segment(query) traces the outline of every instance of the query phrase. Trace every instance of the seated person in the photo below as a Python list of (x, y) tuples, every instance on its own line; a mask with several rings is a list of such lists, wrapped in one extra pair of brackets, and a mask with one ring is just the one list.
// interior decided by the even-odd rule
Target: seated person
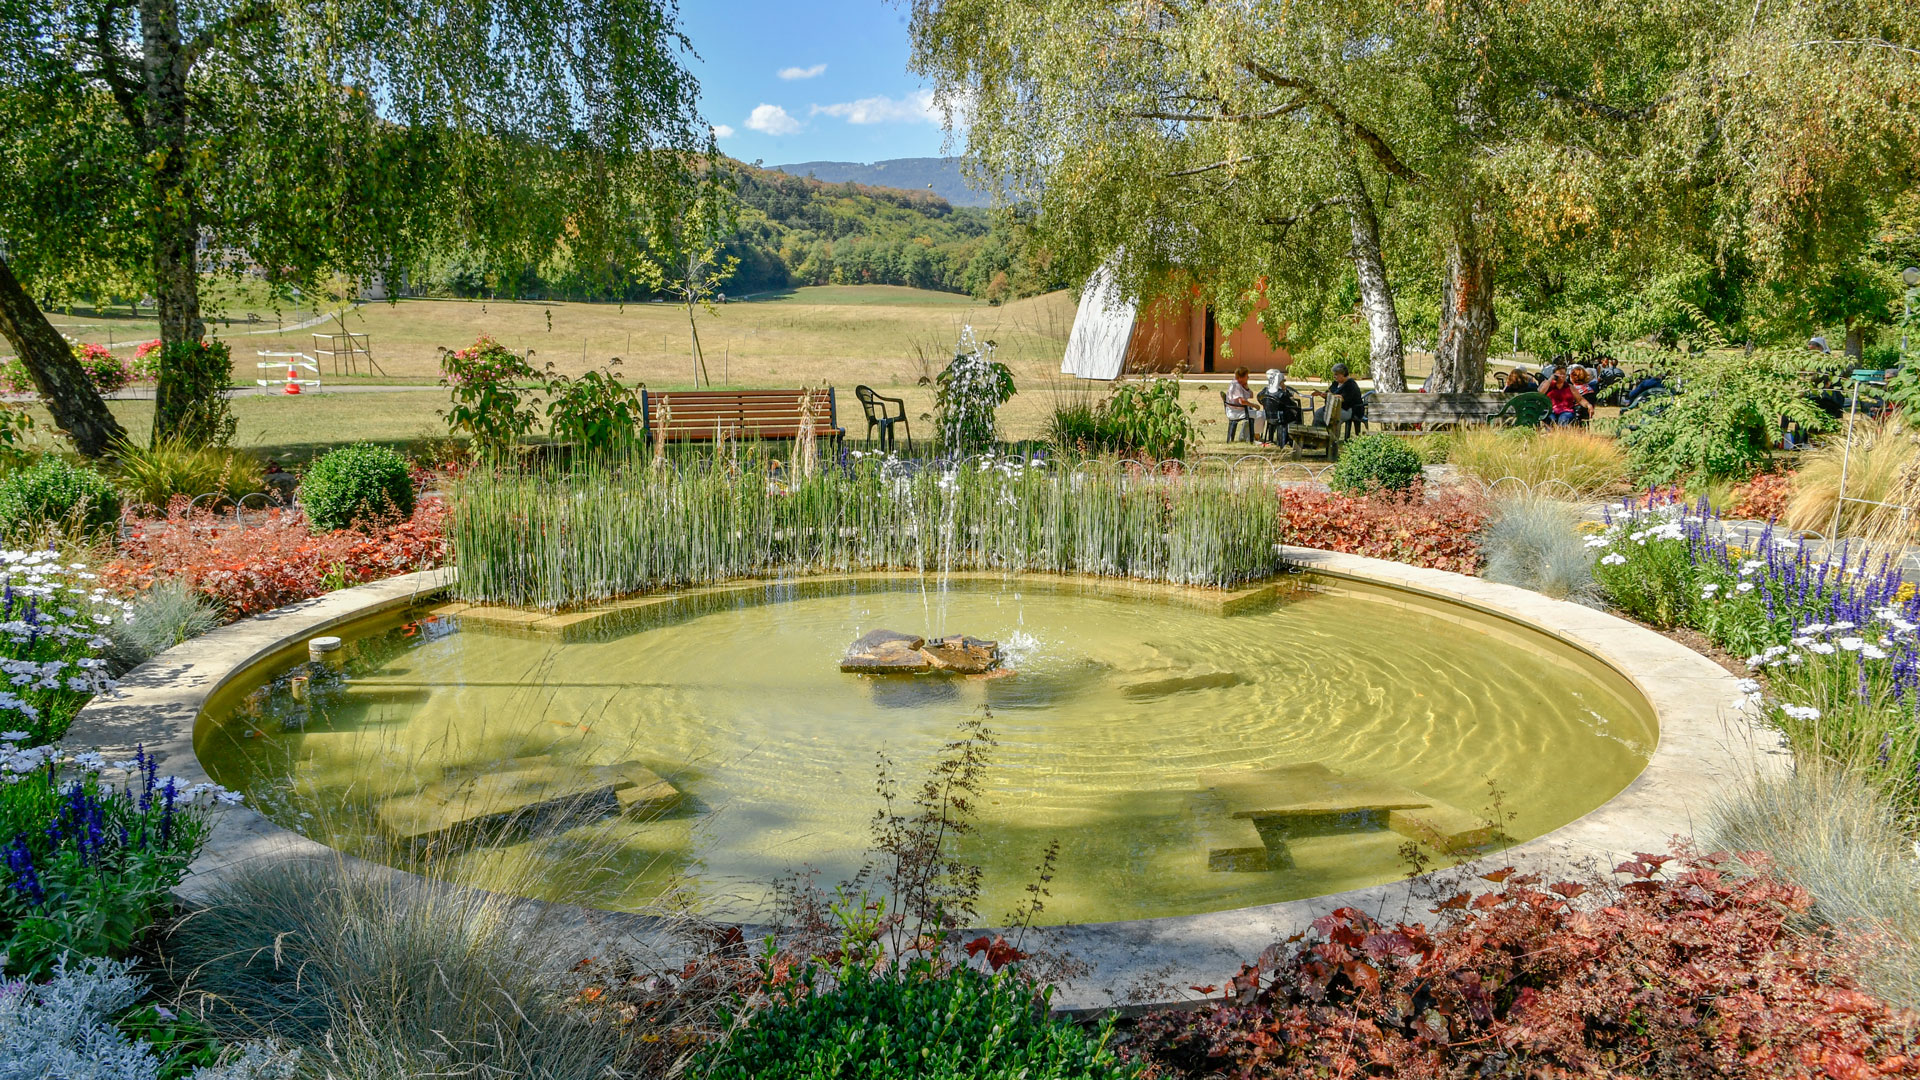
[(1593, 403), (1596, 391), (1592, 384), (1590, 374), (1584, 366), (1576, 365), (1571, 368), (1568, 378), (1570, 383), (1580, 396), (1583, 403), (1590, 408)]
[(1666, 390), (1663, 380), (1659, 377), (1650, 375), (1639, 380), (1626, 395), (1622, 406), (1626, 408), (1632, 408), (1654, 391)]
[(1598, 359), (1592, 380), (1596, 399), (1604, 401), (1618, 394), (1614, 389), (1625, 377), (1625, 372), (1620, 368), (1617, 360), (1609, 355), (1602, 355)]
[(1586, 406), (1579, 393), (1564, 370), (1556, 370), (1541, 392), (1549, 398), (1552, 422), (1558, 425), (1569, 425), (1578, 422), (1586, 412)]
[(1248, 385), (1249, 370), (1243, 366), (1236, 369), (1233, 380), (1229, 384), (1224, 396), (1228, 426), (1228, 442), (1234, 441), (1238, 429), (1243, 426), (1245, 431), (1245, 441), (1253, 442), (1254, 397)]
[(1537, 381), (1524, 370), (1516, 368), (1507, 374), (1500, 392), (1504, 394), (1519, 394), (1537, 392), (1539, 388)]
[(1357, 431), (1359, 426), (1365, 419), (1365, 408), (1363, 394), (1357, 382), (1351, 378), (1348, 366), (1342, 363), (1332, 366), (1329, 394), (1339, 398), (1344, 435), (1350, 435)]
[(1284, 448), (1290, 444), (1288, 426), (1301, 421), (1302, 413), (1297, 395), (1287, 384), (1285, 373), (1279, 369), (1269, 369), (1266, 374), (1266, 386), (1256, 395), (1264, 413), (1268, 443)]

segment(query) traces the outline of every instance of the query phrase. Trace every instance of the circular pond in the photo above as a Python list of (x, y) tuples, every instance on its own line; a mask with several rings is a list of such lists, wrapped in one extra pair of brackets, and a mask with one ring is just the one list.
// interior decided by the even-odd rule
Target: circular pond
[[(1657, 739), (1650, 709), (1626, 681), (1586, 654), (1504, 620), (1396, 591), (1348, 585), (1296, 587), (1225, 613), (1196, 594), (1036, 579), (925, 581), (910, 577), (743, 586), (648, 602), (566, 621), (495, 609), (429, 606), (352, 625), (330, 663), (309, 664), (304, 651), (256, 666), (210, 701), (195, 747), (209, 772), (283, 825), (352, 853), (407, 867), (431, 851), (441, 872), (482, 885), (511, 878), (527, 891), (629, 910), (648, 910), (670, 895), (717, 917), (764, 918), (775, 882), (809, 869), (830, 886), (867, 860), (882, 778), (891, 777), (908, 801), (967, 721), (982, 718), (992, 737), (971, 830), (958, 840), (959, 856), (983, 869), (982, 919), (992, 923), (1022, 899), (1049, 844), (1059, 853), (1041, 923), (1123, 920), (1238, 908), (1334, 892), (1405, 876), (1412, 857), (1439, 861), (1545, 833), (1600, 806), (1642, 771)], [(838, 669), (849, 642), (881, 627), (919, 635), (965, 634), (1000, 641), (1007, 673), (867, 676)]]

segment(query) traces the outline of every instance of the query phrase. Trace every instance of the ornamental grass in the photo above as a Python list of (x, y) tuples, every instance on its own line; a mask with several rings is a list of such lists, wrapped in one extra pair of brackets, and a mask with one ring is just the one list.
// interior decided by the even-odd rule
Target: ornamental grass
[(1491, 489), (1517, 481), (1528, 490), (1543, 495), (1586, 498), (1621, 486), (1627, 477), (1627, 455), (1616, 440), (1589, 429), (1553, 428), (1542, 430), (1477, 427), (1458, 431), (1449, 442), (1447, 461)]
[(1226, 475), (1156, 474), (1112, 464), (1066, 465), (986, 458), (927, 465), (856, 453), (805, 477), (751, 450), (654, 461), (625, 458), (518, 470), (476, 471), (454, 486), (450, 534), (463, 599), (558, 609), (643, 592), (744, 578), (873, 571), (927, 573), (974, 571), (1083, 573), (1203, 586), (1227, 586), (1268, 576), (1275, 570), (1276, 514), (1271, 489)]

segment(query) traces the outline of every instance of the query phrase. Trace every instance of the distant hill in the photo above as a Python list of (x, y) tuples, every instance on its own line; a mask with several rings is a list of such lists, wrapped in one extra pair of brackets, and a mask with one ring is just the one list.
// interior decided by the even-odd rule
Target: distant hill
[(990, 204), (990, 194), (970, 185), (961, 174), (958, 161), (952, 158), (923, 157), (882, 160), (869, 164), (829, 161), (819, 161), (773, 166), (776, 170), (797, 176), (811, 176), (829, 183), (858, 183), (864, 185), (933, 192), (955, 206), (982, 207)]

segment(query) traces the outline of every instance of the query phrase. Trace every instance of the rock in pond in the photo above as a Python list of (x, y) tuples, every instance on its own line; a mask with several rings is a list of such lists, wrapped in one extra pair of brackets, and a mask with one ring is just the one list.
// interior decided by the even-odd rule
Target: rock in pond
[(993, 669), (999, 660), (998, 643), (958, 634), (929, 642), (921, 636), (881, 629), (868, 632), (852, 643), (840, 664), (840, 671), (858, 674), (919, 674), (931, 671), (964, 675), (983, 674)]

